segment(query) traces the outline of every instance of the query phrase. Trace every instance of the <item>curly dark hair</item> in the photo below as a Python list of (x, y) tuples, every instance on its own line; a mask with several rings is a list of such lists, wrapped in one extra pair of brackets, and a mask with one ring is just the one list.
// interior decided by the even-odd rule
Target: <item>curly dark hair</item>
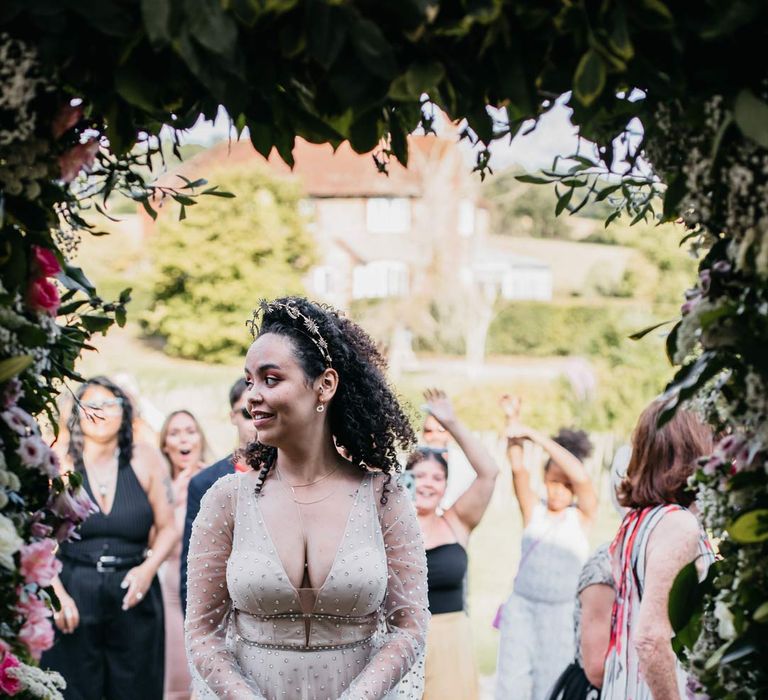
[[(393, 473), (399, 472), (398, 449), (407, 450), (417, 441), (412, 426), (385, 376), (386, 362), (372, 338), (358, 325), (331, 308), (300, 297), (291, 296), (277, 299), (271, 302), (262, 301), (250, 325), (254, 338), (270, 333), (290, 338), (295, 356), (309, 383), (315, 379), (331, 364), (339, 376), (338, 389), (328, 407), (328, 419), (337, 447), (343, 450), (351, 462), (364, 471), (380, 471), (387, 475), (381, 502), (386, 504), (386, 492)], [(243, 457), (248, 465), (259, 473), (256, 489), (258, 495), (276, 458), (276, 448), (262, 444), (257, 440), (246, 446)], [(318, 344), (319, 339), (327, 344), (325, 358)], [(254, 321), (260, 313), (262, 321), (258, 327)], [(307, 319), (315, 325), (312, 329), (307, 324)]]
[[(590, 456), (593, 450), (593, 446), (587, 433), (583, 430), (566, 428), (561, 428), (557, 434), (551, 437), (553, 440), (573, 454), (577, 459), (582, 460)], [(552, 461), (550, 458), (545, 465), (545, 472), (551, 465)]]
[(118, 434), (118, 443), (119, 453), (118, 464), (120, 468), (130, 465), (132, 459), (133, 443), (133, 409), (130, 399), (122, 389), (108, 378), (103, 376), (98, 376), (87, 380), (79, 388), (75, 395), (75, 402), (68, 420), (67, 425), (70, 436), (67, 451), (77, 471), (83, 471), (84, 467), (82, 458), (84, 445), (84, 437), (81, 424), (81, 414), (79, 408), (82, 397), (89, 387), (98, 386), (105, 388), (117, 398), (121, 400), (122, 406), (122, 419)]

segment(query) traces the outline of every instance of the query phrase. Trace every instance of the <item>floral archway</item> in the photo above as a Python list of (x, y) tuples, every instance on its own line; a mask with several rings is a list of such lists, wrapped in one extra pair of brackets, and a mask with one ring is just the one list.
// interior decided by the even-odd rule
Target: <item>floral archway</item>
[(596, 146), (533, 178), (559, 183), (559, 210), (575, 210), (591, 197), (607, 201), (636, 220), (682, 220), (687, 244), (699, 251), (700, 272), (667, 339), (669, 359), (679, 367), (670, 384), (669, 408), (696, 399), (721, 434), (717, 449), (695, 476), (706, 524), (719, 539), (723, 561), (701, 585), (685, 571), (673, 591), (670, 608), (678, 647), (711, 697), (755, 697), (768, 688), (766, 629), (768, 622), (768, 353), (768, 67), (751, 56), (768, 34), (768, 7), (758, 0), (673, 4), (660, 0), (587, 2), (490, 0), (471, 4), (418, 0), (393, 4), (310, 0), (116, 0), (66, 4), (5, 0), (0, 10), (0, 421), (0, 692), (22, 696), (59, 697), (60, 680), (35, 669), (34, 660), (51, 640), (53, 548), (89, 513), (77, 476), (64, 479), (34, 417), (54, 416), (56, 397), (66, 381), (77, 381), (73, 363), (92, 335), (124, 321), (128, 292), (115, 300), (102, 300), (83, 272), (67, 261), (80, 236), (100, 234), (96, 224), (111, 193), (120, 190), (152, 213), (157, 201), (167, 196), (192, 207), (198, 196), (221, 194), (203, 182), (180, 182), (176, 190), (154, 188), (144, 174), (162, 153), (161, 126), (183, 129), (223, 106), (262, 154), (275, 148), (289, 164), (295, 136), (335, 145), (347, 139), (358, 152), (375, 151), (375, 163), (384, 171), (389, 157), (407, 164), (407, 134), (419, 125), (429, 131), (436, 108), (464, 124), (464, 137), (476, 142), (480, 174), (490, 169), (488, 143), (515, 135), (567, 93), (581, 136)]

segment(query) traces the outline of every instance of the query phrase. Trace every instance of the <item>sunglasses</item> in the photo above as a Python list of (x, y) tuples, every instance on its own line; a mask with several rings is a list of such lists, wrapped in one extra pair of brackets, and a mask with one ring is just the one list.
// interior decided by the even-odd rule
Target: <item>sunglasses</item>
[(439, 448), (427, 446), (417, 446), (415, 450), (420, 455), (427, 457), (433, 457), (440, 463), (447, 468), (447, 460), (448, 448)]
[(122, 411), (123, 399), (117, 398), (103, 400), (98, 402), (92, 401), (82, 403), (79, 407), (79, 411), (83, 413), (93, 412), (97, 412), (116, 415)]

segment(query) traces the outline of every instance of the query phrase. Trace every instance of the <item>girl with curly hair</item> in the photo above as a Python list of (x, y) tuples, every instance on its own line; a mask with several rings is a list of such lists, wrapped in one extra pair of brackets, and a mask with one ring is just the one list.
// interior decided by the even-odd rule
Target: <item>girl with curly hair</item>
[(424, 547), (413, 506), (405, 488), (396, 479), (398, 452), (414, 444), (414, 432), (384, 376), (385, 363), (372, 340), (360, 327), (331, 310), (298, 297), (287, 297), (260, 304), (261, 324), (251, 323), (255, 339), (245, 358), (246, 399), (258, 436), (243, 455), (253, 471), (222, 477), (205, 495), (193, 527), (188, 560), (187, 645), (194, 672), (197, 698), (318, 699), (421, 698), (422, 656), (429, 618)]
[[(575, 595), (581, 570), (589, 554), (587, 531), (593, 522), (597, 512), (597, 495), (582, 461), (592, 452), (592, 445), (584, 431), (563, 429), (552, 438), (520, 422), (520, 399), (504, 396), (502, 402), (507, 421), (507, 453), (511, 468), (514, 492), (519, 504), (524, 525), (521, 557), (512, 593), (501, 611), (496, 693), (497, 700), (545, 700), (562, 671), (574, 657), (574, 647), (572, 625)], [(530, 476), (523, 462), (523, 447), (526, 440), (537, 444), (549, 455), (544, 468), (545, 501), (540, 501), (530, 483)]]

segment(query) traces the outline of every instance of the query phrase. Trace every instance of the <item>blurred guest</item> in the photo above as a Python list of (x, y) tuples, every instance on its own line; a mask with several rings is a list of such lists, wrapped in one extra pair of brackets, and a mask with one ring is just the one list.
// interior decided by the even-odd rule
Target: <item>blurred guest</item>
[(180, 594), (183, 610), (186, 611), (187, 573), (187, 556), (193, 521), (199, 512), (201, 499), (208, 489), (222, 476), (238, 471), (246, 471), (251, 468), (236, 461), (236, 455), (240, 454), (250, 442), (256, 439), (256, 430), (251, 416), (248, 411), (245, 396), (246, 382), (244, 378), (240, 378), (231, 386), (229, 394), (230, 411), (229, 417), (237, 432), (237, 444), (235, 452), (203, 470), (189, 481), (182, 545), (180, 568)]
[[(610, 637), (611, 617), (615, 596), (615, 588), (608, 542), (597, 548), (584, 565), (579, 578), (574, 613), (574, 636), (576, 657), (557, 680), (549, 700), (598, 700), (603, 679), (605, 659)], [(629, 446), (622, 446), (613, 457), (610, 475), (610, 492), (612, 503), (621, 517), (627, 512), (618, 502), (617, 491), (626, 474), (626, 467), (631, 451)]]
[(456, 418), (450, 401), (442, 391), (432, 389), (425, 393), (429, 415), (424, 425), (453, 438), (466, 455), (476, 475), (468, 489), (445, 512), (439, 508), (445, 493), (449, 468), (446, 445), (419, 448), (408, 458), (407, 469), (413, 476), (415, 484), (415, 506), (425, 545), (427, 558), (429, 608), (432, 615), (428, 632), (425, 663), (425, 700), (439, 700), (452, 697), (473, 700), (478, 697), (478, 681), (472, 646), (470, 625), (465, 606), (465, 585), (467, 570), (467, 546), (470, 533), (482, 519), (492, 495), (498, 471), (497, 465), (476, 437)]
[[(204, 466), (204, 459), (207, 455), (207, 443), (200, 425), (192, 413), (185, 410), (176, 410), (168, 416), (160, 429), (159, 446), (167, 461), (172, 481), (175, 520), (179, 533), (183, 527), (187, 502), (187, 491), (191, 478), (200, 472)], [(180, 571), (181, 543), (180, 539), (160, 571), (165, 619), (165, 691), (164, 696), (166, 700), (187, 700), (190, 696), (191, 681), (184, 646), (184, 623), (180, 597)]]
[(686, 697), (687, 676), (672, 649), (671, 640), (673, 634), (668, 615), (668, 600), (673, 580), (684, 566), (695, 560), (702, 575), (713, 559), (712, 549), (694, 514), (688, 509), (693, 503), (695, 495), (686, 487), (700, 457), (710, 454), (712, 447), (712, 433), (692, 412), (679, 409), (671, 420), (659, 426), (659, 418), (665, 404), (658, 399), (648, 407), (640, 417), (632, 438), (632, 451), (625, 478), (619, 489), (619, 503), (629, 509), (610, 548), (617, 591), (612, 617), (601, 697), (610, 700), (668, 700)]
[[(85, 489), (100, 509), (80, 527), (81, 540), (62, 543), (59, 554), (64, 568), (53, 586), (62, 608), (54, 617), (58, 631), (54, 647), (42, 656), (41, 666), (59, 671), (67, 680), (66, 698), (89, 700), (143, 698), (159, 700), (163, 692), (163, 606), (157, 570), (179, 540), (173, 519), (170, 476), (161, 454), (154, 447), (133, 442), (132, 407), (124, 392), (108, 379), (99, 376), (84, 383), (77, 393), (75, 407), (70, 416), (67, 462), (64, 466), (82, 474)], [(151, 529), (156, 533), (152, 550), (147, 548)]]
[[(541, 700), (548, 695), (558, 677), (574, 656), (572, 626), (575, 596), (580, 573), (589, 553), (587, 531), (596, 516), (597, 496), (582, 460), (591, 453), (592, 447), (584, 431), (562, 429), (553, 439), (520, 422), (520, 399), (505, 396), (501, 401), (506, 415), (507, 453), (511, 467), (514, 492), (520, 508), (524, 525), (521, 557), (512, 593), (501, 612), (496, 694), (497, 700)], [(544, 469), (545, 501), (541, 502), (531, 486), (530, 477), (523, 460), (523, 444), (527, 440), (539, 445), (549, 455)]]

